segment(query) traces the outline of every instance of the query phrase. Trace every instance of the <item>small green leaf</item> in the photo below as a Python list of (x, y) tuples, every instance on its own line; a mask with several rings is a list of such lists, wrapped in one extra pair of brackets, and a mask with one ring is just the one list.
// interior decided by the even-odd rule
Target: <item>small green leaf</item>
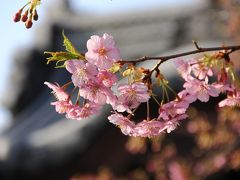
[[(65, 47), (66, 51), (67, 52), (45, 52), (43, 53), (48, 54), (51, 56), (47, 58), (47, 64), (48, 64), (53, 61), (57, 62), (56, 63), (56, 68), (63, 67), (65, 66), (65, 61), (69, 60), (76, 59), (84, 61), (86, 61), (84, 54), (79, 53), (67, 37), (65, 35), (63, 30), (62, 34), (64, 39), (63, 42), (63, 46)], [(57, 65), (61, 62), (62, 65)]]
[(64, 33), (64, 30), (62, 33), (63, 39), (64, 37), (63, 46), (65, 47), (66, 51), (71, 52), (73, 54), (79, 54), (79, 53), (76, 49), (71, 42)]
[(48, 54), (51, 56), (46, 59), (48, 60), (47, 63), (48, 64), (51, 62), (55, 61), (56, 63), (56, 68), (62, 67), (62, 64), (61, 66), (57, 65), (61, 62), (64, 64), (65, 61), (75, 59), (84, 60), (81, 55), (81, 58), (79, 55), (71, 53), (72, 52), (45, 52), (43, 53)]
[(48, 60), (47, 63), (48, 64), (52, 61), (64, 61), (74, 59), (79, 59), (79, 56), (71, 53), (69, 52), (45, 52), (45, 54), (50, 54), (51, 56), (52, 57), (48, 57), (47, 60)]

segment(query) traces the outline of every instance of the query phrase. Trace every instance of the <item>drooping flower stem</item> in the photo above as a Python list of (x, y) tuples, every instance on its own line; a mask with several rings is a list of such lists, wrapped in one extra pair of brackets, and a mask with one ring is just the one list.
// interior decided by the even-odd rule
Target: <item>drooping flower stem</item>
[(149, 122), (150, 118), (150, 110), (149, 101), (147, 101), (147, 119)]
[(157, 106), (161, 106), (161, 105), (158, 101), (154, 95), (152, 95), (151, 98), (153, 98), (153, 100), (159, 105)]
[(72, 84), (72, 81), (71, 81), (67, 83), (62, 86), (63, 89), (65, 89), (70, 85)]

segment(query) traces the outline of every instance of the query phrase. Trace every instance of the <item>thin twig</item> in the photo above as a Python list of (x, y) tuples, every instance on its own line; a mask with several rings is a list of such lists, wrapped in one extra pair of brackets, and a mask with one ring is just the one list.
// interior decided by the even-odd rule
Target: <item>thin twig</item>
[(195, 46), (197, 50), (201, 50), (201, 49), (198, 44), (196, 40), (194, 40), (192, 41)]

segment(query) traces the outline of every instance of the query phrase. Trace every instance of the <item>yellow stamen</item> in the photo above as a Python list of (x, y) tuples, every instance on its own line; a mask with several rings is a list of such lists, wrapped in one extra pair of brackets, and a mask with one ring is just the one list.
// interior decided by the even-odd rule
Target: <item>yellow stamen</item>
[(101, 48), (100, 50), (99, 48), (98, 54), (102, 56), (104, 56), (106, 53), (106, 49), (105, 48)]

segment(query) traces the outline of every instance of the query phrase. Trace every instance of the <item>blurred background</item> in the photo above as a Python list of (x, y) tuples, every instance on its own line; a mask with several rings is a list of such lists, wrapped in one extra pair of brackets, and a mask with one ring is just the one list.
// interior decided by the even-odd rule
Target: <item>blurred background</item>
[[(38, 11), (40, 17), (38, 22), (34, 23), (33, 28), (27, 30), (22, 23), (13, 23), (12, 16), (24, 5), (23, 1), (2, 1), (0, 16), (1, 27), (0, 80), (0, 179), (31, 179), (62, 180), (69, 179), (73, 180), (88, 179), (170, 179), (174, 180), (191, 179), (240, 179), (240, 144), (239, 140), (240, 128), (240, 111), (236, 108), (226, 109), (216, 109), (217, 101), (223, 98), (212, 100), (209, 104), (195, 103), (190, 109), (190, 118), (184, 121), (179, 128), (170, 134), (166, 134), (152, 139), (136, 138), (130, 138), (123, 135), (118, 128), (106, 121), (110, 110), (107, 106), (99, 116), (80, 121), (68, 120), (56, 113), (54, 107), (49, 105), (53, 99), (48, 88), (43, 85), (43, 81), (58, 82), (62, 85), (70, 80), (70, 75), (63, 69), (54, 69), (52, 65), (46, 65), (46, 56), (43, 51), (64, 51), (62, 44), (62, 29), (81, 53), (86, 51), (86, 42), (92, 34), (101, 35), (105, 32), (113, 35), (123, 59), (137, 58), (146, 55), (152, 56), (165, 55), (188, 50), (193, 50), (192, 39), (197, 40), (200, 46), (209, 46), (232, 45), (240, 43), (240, 0), (170, 0), (166, 1), (152, 0), (145, 1), (133, 0), (94, 0), (90, 1), (78, 0), (59, 0), (43, 1)], [(167, 75), (175, 88), (179, 89), (181, 84), (174, 69), (173, 63), (166, 63), (162, 68), (162, 72)], [(240, 54), (236, 52), (232, 56), (238, 70), (238, 62)], [(146, 62), (143, 66), (153, 66), (152, 62)], [(135, 117), (141, 120), (141, 113)]]

